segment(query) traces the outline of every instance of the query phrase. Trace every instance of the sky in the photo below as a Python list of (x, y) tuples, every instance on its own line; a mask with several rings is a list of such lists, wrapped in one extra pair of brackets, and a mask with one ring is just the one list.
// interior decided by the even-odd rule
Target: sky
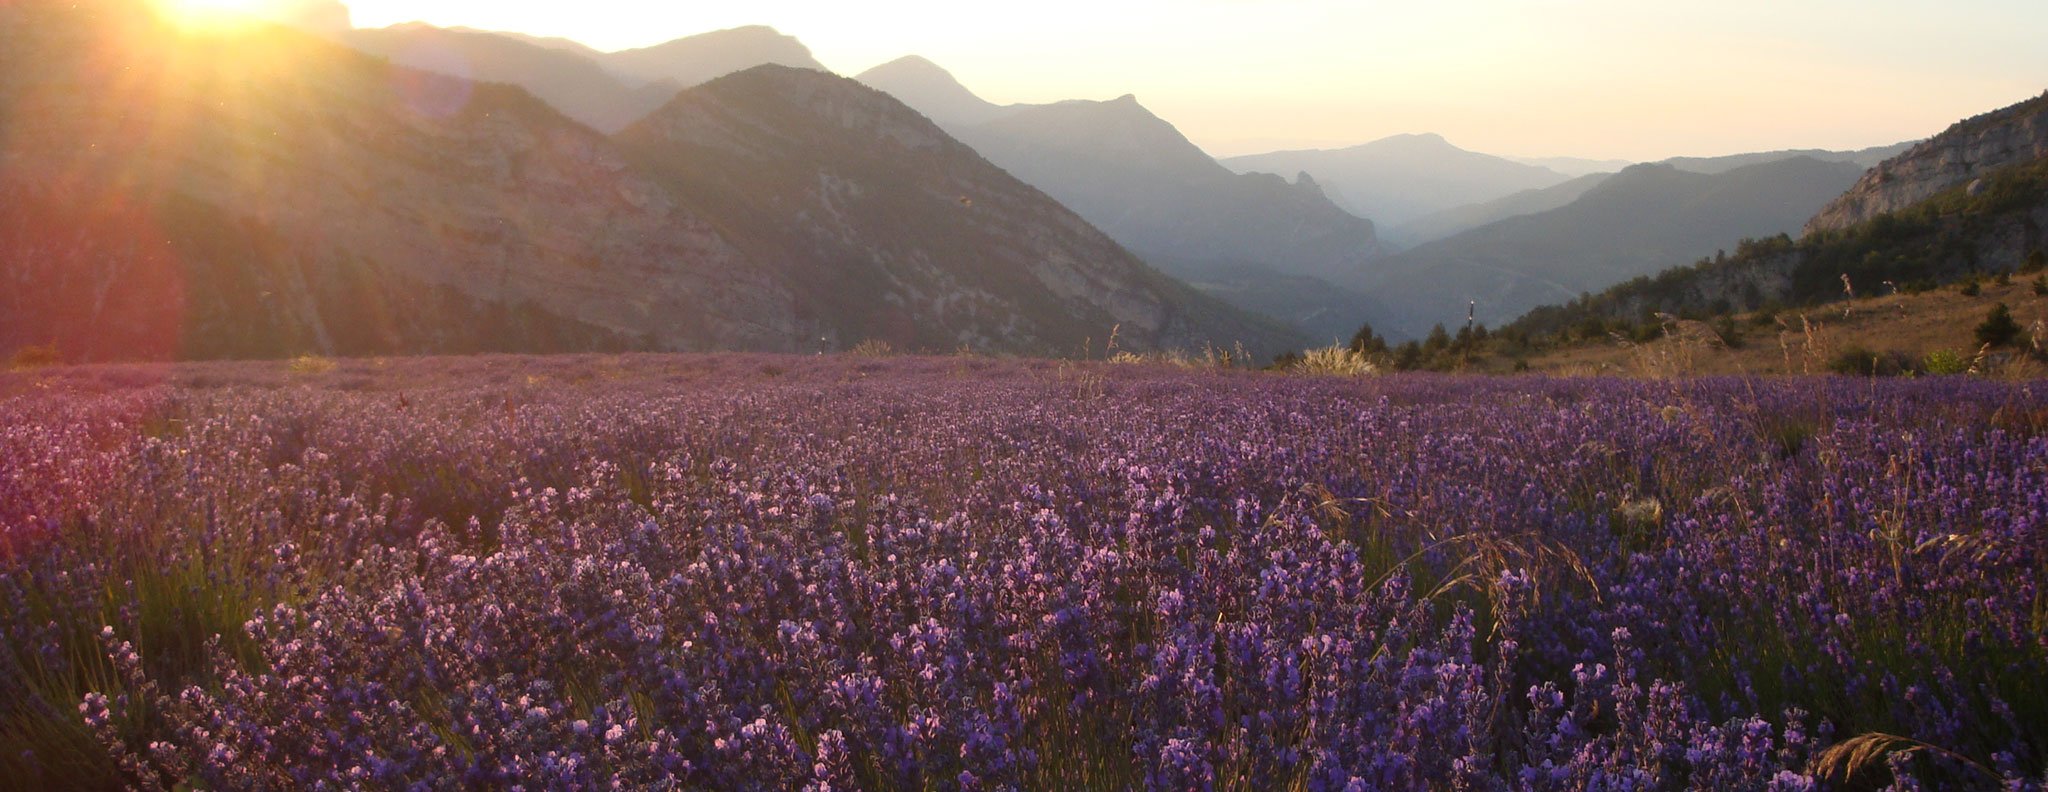
[(1101, 99), (1131, 94), (1215, 156), (1352, 145), (1400, 133), (1438, 132), (1464, 148), (1507, 156), (1647, 160), (1791, 148), (1856, 149), (1931, 136), (1958, 120), (2048, 91), (2048, 2), (2033, 0), (1415, 0), (1050, 0), (1003, 4), (930, 0), (756, 0), (734, 3), (609, 0), (350, 0), (358, 28), (412, 21), (567, 37), (604, 50), (623, 49), (734, 26), (764, 24), (801, 39), (824, 65), (847, 76), (907, 54), (923, 55), (945, 67), (976, 93), (998, 103)]

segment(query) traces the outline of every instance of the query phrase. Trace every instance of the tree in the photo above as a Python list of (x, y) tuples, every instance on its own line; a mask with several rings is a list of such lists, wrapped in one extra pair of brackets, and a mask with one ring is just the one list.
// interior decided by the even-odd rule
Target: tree
[(1385, 339), (1376, 333), (1369, 323), (1364, 323), (1354, 335), (1349, 344), (1349, 348), (1353, 351), (1363, 355), (1374, 356), (1384, 355), (1388, 352), (1389, 347)]
[(1976, 338), (1981, 343), (1995, 347), (2006, 346), (2017, 338), (2022, 329), (2012, 316), (2009, 307), (2004, 303), (1998, 303), (1990, 312), (1984, 322), (1975, 327)]
[(1424, 350), (1432, 353), (1444, 350), (1449, 347), (1451, 340), (1449, 333), (1443, 324), (1439, 323), (1433, 327), (1423, 343)]

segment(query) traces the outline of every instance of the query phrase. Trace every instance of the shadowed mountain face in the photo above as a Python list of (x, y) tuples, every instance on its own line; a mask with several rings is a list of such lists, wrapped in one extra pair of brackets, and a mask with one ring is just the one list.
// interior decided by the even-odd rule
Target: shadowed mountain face
[(1339, 209), (1312, 178), (1231, 173), (1129, 95), (1112, 101), (1073, 101), (1047, 105), (997, 107), (978, 98), (938, 67), (920, 58), (904, 58), (862, 74), (860, 80), (888, 91), (940, 123), (995, 164), (1052, 196), (1154, 265), (1236, 305), (1283, 319), (1318, 340), (1336, 330), (1330, 318), (1351, 315), (1372, 303), (1366, 297), (1331, 285), (1331, 280), (1364, 278), (1372, 260), (1387, 254), (1369, 222)]
[(1266, 355), (1295, 340), (1287, 332), (1262, 326), (1152, 270), (1074, 213), (1004, 172), (886, 93), (819, 72), (768, 66), (749, 70), (692, 90), (618, 138), (637, 163), (726, 219), (722, 228), (751, 256), (794, 285), (800, 317), (856, 335), (925, 348), (949, 349), (960, 345), (1074, 352), (1104, 344), (1113, 331), (1127, 348), (1229, 346), (1237, 340)]
[[(893, 288), (897, 304), (845, 307), (796, 278), (816, 275), (760, 250), (752, 215), (733, 216), (733, 194), (679, 192), (668, 173), (645, 174), (615, 144), (518, 89), (407, 70), (287, 29), (216, 35), (181, 34), (125, 3), (0, 6), (0, 197), (13, 210), (0, 219), (0, 351), (52, 341), (73, 360), (630, 348), (808, 350), (867, 332), (830, 324), (840, 317), (932, 309), (917, 300), (943, 296)], [(1091, 259), (1076, 249), (1070, 267), (1099, 277), (1089, 288), (1126, 297), (1091, 316), (1103, 329), (1124, 323), (1131, 348), (1166, 339), (1255, 340), (1240, 316), (1205, 304), (1124, 258)], [(1010, 281), (989, 280), (990, 296), (948, 327), (1003, 351), (1063, 352), (1048, 335), (1010, 334), (1041, 319), (998, 309), (1041, 298), (1000, 292)], [(914, 220), (858, 215), (861, 221), (832, 225), (880, 249)], [(1021, 256), (1055, 254), (1028, 241), (1085, 237), (1086, 230), (1019, 225)], [(978, 249), (917, 262), (938, 271), (998, 255)], [(865, 154), (866, 168), (924, 173), (887, 150)], [(804, 215), (791, 218), (790, 237), (818, 238)], [(955, 184), (915, 182), (949, 195)]]
[(1396, 337), (1420, 337), (1435, 323), (1462, 323), (1469, 300), (1478, 300), (1480, 321), (1496, 326), (1542, 304), (1567, 301), (1580, 294), (1696, 260), (1746, 237), (1760, 238), (1795, 231), (1807, 216), (1853, 182), (1862, 171), (1854, 165), (1796, 158), (1739, 168), (1717, 175), (1689, 173), (1667, 165), (1637, 165), (1608, 178), (1565, 207), (1497, 222), (1409, 250), (1389, 260), (1380, 279), (1365, 285), (1392, 310), (1370, 320)]
[(1434, 134), (1396, 136), (1346, 149), (1278, 152), (1225, 159), (1222, 163), (1234, 171), (1288, 174), (1306, 172), (1320, 180), (1342, 206), (1385, 226), (1396, 226), (1436, 212), (1497, 199), (1522, 191), (1549, 187), (1566, 181), (1568, 177), (1555, 171), (1460, 149)]

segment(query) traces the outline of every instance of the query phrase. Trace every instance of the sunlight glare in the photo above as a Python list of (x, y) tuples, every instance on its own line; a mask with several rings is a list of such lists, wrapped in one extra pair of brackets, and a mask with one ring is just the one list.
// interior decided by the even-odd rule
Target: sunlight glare
[(205, 30), (241, 29), (263, 22), (269, 12), (277, 10), (283, 0), (157, 0), (157, 6), (166, 18), (182, 27)]

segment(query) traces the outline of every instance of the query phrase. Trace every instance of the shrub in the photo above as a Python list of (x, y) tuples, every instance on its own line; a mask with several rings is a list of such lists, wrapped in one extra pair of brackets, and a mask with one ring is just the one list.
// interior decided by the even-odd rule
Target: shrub
[(895, 356), (895, 348), (886, 341), (875, 339), (867, 339), (858, 343), (850, 350), (850, 354), (857, 357), (876, 358), (883, 358)]
[(328, 358), (310, 354), (303, 354), (291, 360), (288, 365), (288, 372), (295, 375), (318, 375), (327, 373), (335, 369), (337, 364)]
[(1376, 367), (1362, 354), (1345, 347), (1330, 347), (1307, 350), (1288, 368), (1289, 372), (1314, 375), (1341, 376), (1365, 376), (1377, 373)]
[(1968, 297), (1975, 297), (1981, 295), (1981, 284), (1976, 280), (1972, 279), (1962, 284), (1958, 290), (1961, 295)]
[(18, 349), (9, 359), (9, 369), (24, 370), (63, 364), (62, 356), (53, 343), (48, 345), (28, 346)]
[(1842, 351), (1829, 361), (1827, 368), (1832, 373), (1848, 375), (1873, 376), (1897, 376), (1913, 373), (1915, 369), (1915, 362), (1911, 356), (1896, 351), (1886, 352), (1876, 352), (1860, 347), (1850, 347)]
[(2009, 345), (2017, 338), (2022, 329), (2012, 316), (2009, 307), (2003, 303), (1999, 303), (1990, 312), (1985, 320), (1974, 329), (1978, 342), (1996, 347)]
[(2029, 274), (2048, 270), (2048, 252), (2037, 248), (2027, 258), (2025, 264), (2021, 267), (2020, 272)]
[(2043, 275), (2035, 280), (2032, 285), (2033, 293), (2038, 296), (2048, 296), (2048, 275)]
[(1971, 360), (1959, 352), (1949, 349), (1937, 349), (1926, 354), (1922, 362), (1922, 368), (1925, 373), (1932, 375), (1957, 375), (1967, 373), (1971, 365)]

